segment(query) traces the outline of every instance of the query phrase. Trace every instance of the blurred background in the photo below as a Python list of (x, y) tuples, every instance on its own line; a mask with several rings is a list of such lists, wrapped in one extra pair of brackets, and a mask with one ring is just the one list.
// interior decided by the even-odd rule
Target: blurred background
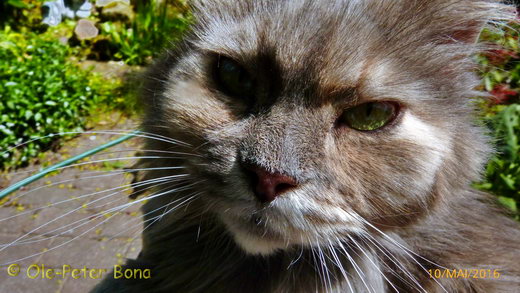
[[(41, 169), (88, 150), (115, 138), (122, 133), (138, 127), (139, 104), (136, 97), (143, 69), (168, 48), (176, 45), (192, 21), (188, 3), (184, 0), (62, 0), (47, 1), (31, 0), (1, 0), (0, 5), (0, 190)], [(88, 157), (69, 168), (56, 171), (0, 201), (0, 262), (20, 259), (34, 254), (43, 262), (57, 266), (79, 259), (93, 267), (101, 260), (107, 267), (125, 257), (135, 257), (140, 247), (134, 241), (142, 228), (137, 206), (108, 213), (116, 200), (105, 203), (107, 198), (93, 196), (131, 182), (124, 172), (138, 152), (139, 140), (133, 139), (94, 157)], [(482, 182), (474, 182), (476, 188), (495, 194), (498, 202), (511, 212), (512, 217), (520, 220), (520, 55), (519, 35), (520, 26), (517, 21), (498, 31), (483, 30), (480, 41), (494, 44), (493, 48), (475, 57), (479, 65), (475, 72), (482, 78), (480, 89), (491, 94), (489, 99), (473, 98), (479, 113), (477, 123), (485, 125), (493, 137), (497, 152), (487, 165)], [(40, 288), (31, 285), (31, 290), (69, 292), (74, 289), (85, 292), (94, 282), (53, 281)], [(0, 287), (11, 292), (24, 292), (27, 283), (11, 279), (0, 282)], [(78, 214), (54, 223), (55, 228), (35, 229), (39, 225), (73, 209), (78, 209)], [(22, 235), (31, 236), (12, 250), (1, 249)], [(86, 239), (69, 247), (69, 241), (81, 236)], [(96, 173), (112, 174), (116, 177), (89, 176)], [(136, 228), (130, 233), (120, 227)], [(87, 219), (88, 225), (82, 226), (82, 219)], [(44, 250), (55, 250), (42, 256)], [(120, 192), (130, 194), (131, 190)], [(113, 218), (110, 222), (101, 220)]]

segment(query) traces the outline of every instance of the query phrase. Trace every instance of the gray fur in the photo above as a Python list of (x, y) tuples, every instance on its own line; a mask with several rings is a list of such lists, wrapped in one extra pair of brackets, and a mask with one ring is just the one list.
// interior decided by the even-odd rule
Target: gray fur
[[(93, 291), (98, 292), (397, 292), (520, 292), (520, 226), (503, 214), (489, 195), (471, 189), (470, 183), (477, 180), (491, 151), (483, 130), (474, 124), (474, 112), (469, 97), (482, 94), (474, 91), (478, 81), (473, 71), (473, 56), (486, 46), (474, 43), (479, 32), (485, 25), (492, 27), (513, 18), (511, 8), (492, 0), (395, 0), (247, 1), (215, 0), (194, 2), (196, 24), (179, 47), (165, 56), (149, 73), (150, 82), (143, 92), (143, 99), (147, 107), (143, 127), (146, 131), (187, 142), (190, 146), (174, 145), (154, 140), (146, 140), (146, 150), (174, 150), (195, 155), (169, 160), (142, 160), (143, 167), (185, 166), (189, 174), (184, 190), (151, 199), (144, 207), (149, 219), (164, 212), (161, 208), (176, 200), (196, 196), (190, 203), (167, 214), (143, 232), (143, 250), (137, 260), (129, 261), (128, 267), (148, 267), (152, 269), (152, 280), (105, 280)], [(403, 105), (402, 114), (393, 124), (371, 133), (333, 128), (334, 122), (343, 109), (370, 100), (393, 100)], [(252, 107), (240, 99), (228, 97), (217, 90), (211, 74), (211, 64), (217, 54), (236, 59), (258, 78), (259, 89)], [(253, 162), (270, 170), (290, 175), (299, 182), (299, 187), (282, 195), (267, 206), (257, 202), (240, 166), (241, 161)], [(432, 279), (425, 270), (437, 268), (460, 269), (498, 269), (501, 278), (456, 278)], [(140, 180), (180, 174), (155, 170), (138, 175)]]

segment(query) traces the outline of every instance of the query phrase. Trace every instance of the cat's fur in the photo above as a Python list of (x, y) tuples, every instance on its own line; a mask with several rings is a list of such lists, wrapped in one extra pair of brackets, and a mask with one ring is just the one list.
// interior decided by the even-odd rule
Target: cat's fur
[[(510, 7), (491, 0), (353, 0), (289, 1), (259, 0), (255, 1), (213, 0), (195, 3), (196, 24), (181, 45), (150, 70), (150, 81), (143, 95), (146, 107), (143, 130), (188, 143), (178, 145), (151, 139), (146, 141), (146, 149), (184, 152), (178, 159), (142, 160), (141, 166), (152, 167), (183, 166), (185, 170), (174, 172), (151, 170), (139, 176), (144, 179), (188, 173), (182, 190), (153, 198), (143, 207), (146, 214), (179, 199), (191, 201), (167, 214), (143, 232), (143, 249), (138, 259), (129, 261), (127, 267), (152, 268), (151, 280), (106, 280), (96, 288), (96, 292), (462, 292), (520, 292), (520, 229), (517, 223), (503, 215), (490, 196), (470, 188), (470, 182), (478, 179), (491, 150), (483, 130), (474, 124), (474, 111), (470, 97), (477, 96), (473, 56), (484, 47), (474, 42), (485, 24), (506, 22), (513, 17)], [(401, 114), (393, 124), (371, 133), (333, 127), (338, 115), (346, 108), (371, 100), (390, 100), (402, 104)], [(230, 97), (219, 91), (213, 79), (212, 67), (218, 54), (238, 61), (258, 79), (258, 92), (253, 102)], [(255, 198), (241, 163), (253, 162), (269, 170), (287, 174), (297, 179), (299, 186), (281, 195), (269, 204), (262, 204)], [(427, 269), (498, 269), (500, 278), (430, 278)], [(148, 220), (163, 213), (164, 208), (147, 215)]]

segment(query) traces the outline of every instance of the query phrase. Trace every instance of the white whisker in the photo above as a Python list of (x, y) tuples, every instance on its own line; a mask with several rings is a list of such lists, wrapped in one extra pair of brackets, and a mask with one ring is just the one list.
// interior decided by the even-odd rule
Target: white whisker
[(62, 132), (54, 133), (43, 136), (37, 137), (16, 145), (8, 148), (0, 154), (0, 156), (5, 154), (15, 149), (28, 144), (35, 141), (47, 138), (52, 138), (52, 137), (69, 135), (78, 134), (98, 134), (121, 135), (128, 135), (133, 133), (133, 137), (140, 137), (165, 142), (176, 145), (181, 145), (189, 147), (191, 146), (190, 144), (177, 140), (171, 138), (156, 134), (139, 131), (131, 130), (124, 130), (120, 131), (114, 130), (101, 130), (99, 131), (76, 131)]
[[(98, 194), (100, 194), (111, 191), (121, 189), (120, 191), (113, 193), (96, 200), (97, 201), (108, 197), (125, 191), (130, 190), (136, 187), (141, 187), (141, 186), (163, 181), (169, 180), (173, 178), (185, 177), (189, 175), (186, 174), (179, 175), (174, 175), (161, 177), (147, 180), (134, 183), (127, 184), (116, 187), (82, 195), (77, 197), (64, 200), (44, 206), (46, 207), (50, 207), (65, 203), (92, 196)], [(39, 207), (34, 209), (29, 210), (1, 219), (0, 218), (0, 222), (13, 218), (40, 210), (45, 207)]]
[[(422, 270), (427, 273), (428, 271), (425, 267), (416, 260), (410, 253), (411, 253), (430, 263), (442, 268), (447, 269), (443, 267), (419, 255), (407, 248), (400, 244), (373, 225), (371, 224), (367, 221), (363, 219), (365, 223), (375, 230), (382, 234), (385, 238), (392, 242), (393, 244), (402, 249), (404, 253), (408, 255)], [(441, 288), (444, 292), (448, 293), (448, 292), (436, 278), (432, 278)]]
[(382, 276), (393, 289), (398, 293), (399, 293), (399, 291), (395, 286), (386, 276), (381, 270), (379, 266), (375, 263), (374, 262), (371, 258), (364, 250), (361, 246), (362, 245), (358, 244), (352, 236), (348, 236), (350, 240), (351, 240), (366, 258)]
[[(340, 248), (343, 253), (348, 259), (353, 266), (353, 267), (355, 271), (358, 275), (364, 285), (368, 291), (368, 292), (372, 292), (371, 291), (368, 285), (365, 280), (366, 278), (365, 274), (364, 274), (355, 261), (350, 255), (343, 245), (341, 241), (340, 242), (338, 238), (338, 244)], [(372, 291), (374, 290), (372, 287)]]
[[(365, 239), (372, 243), (371, 244), (390, 260), (396, 267), (401, 269), (401, 270), (414, 284), (409, 283), (409, 282), (400, 276), (396, 273), (394, 273), (394, 275), (404, 282), (413, 287), (415, 285), (416, 288), (420, 291), (427, 292), (421, 285), (417, 280), (399, 261), (395, 256), (382, 245), (381, 246), (376, 243), (374, 238), (370, 234), (366, 234), (364, 238)], [(374, 241), (371, 240), (373, 239)]]
[(81, 175), (95, 174), (104, 173), (110, 173), (108, 174), (99, 175), (93, 176), (83, 176), (79, 178), (76, 178), (59, 181), (37, 187), (21, 194), (16, 195), (9, 200), (14, 200), (38, 190), (63, 184), (74, 181), (82, 180), (99, 178), (113, 176), (122, 174), (126, 174), (130, 172), (138, 171), (151, 170), (165, 170), (184, 169), (184, 167), (158, 167), (156, 168), (142, 168), (118, 170), (98, 171), (86, 172)]
[[(28, 235), (62, 218), (79, 210), (84, 207), (79, 207), (77, 208), (72, 210), (52, 220), (37, 227), (21, 236), (2, 248), (0, 248), (0, 252), (4, 250), (14, 244), (23, 239)], [(132, 205), (143, 201), (149, 199), (159, 196), (164, 194), (162, 193), (156, 195), (143, 198), (127, 204), (120, 206), (123, 207), (127, 207)], [(88, 205), (101, 200), (109, 196), (119, 193), (120, 192), (116, 192), (95, 200), (86, 204)], [(106, 213), (110, 213), (114, 209), (110, 209), (106, 211), (104, 212)], [(172, 191), (167, 191), (170, 192)]]

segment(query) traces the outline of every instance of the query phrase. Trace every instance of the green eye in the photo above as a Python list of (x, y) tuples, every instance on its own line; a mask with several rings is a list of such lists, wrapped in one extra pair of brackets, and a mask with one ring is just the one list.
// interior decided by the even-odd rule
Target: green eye
[(338, 120), (338, 124), (345, 124), (354, 129), (362, 131), (370, 131), (378, 129), (386, 125), (394, 119), (397, 115), (398, 109), (398, 104), (391, 102), (370, 102), (368, 103), (362, 104), (349, 109), (345, 110)]
[(215, 78), (222, 91), (231, 96), (241, 98), (254, 96), (255, 83), (248, 71), (235, 61), (226, 57), (219, 57), (216, 64), (215, 73)]

